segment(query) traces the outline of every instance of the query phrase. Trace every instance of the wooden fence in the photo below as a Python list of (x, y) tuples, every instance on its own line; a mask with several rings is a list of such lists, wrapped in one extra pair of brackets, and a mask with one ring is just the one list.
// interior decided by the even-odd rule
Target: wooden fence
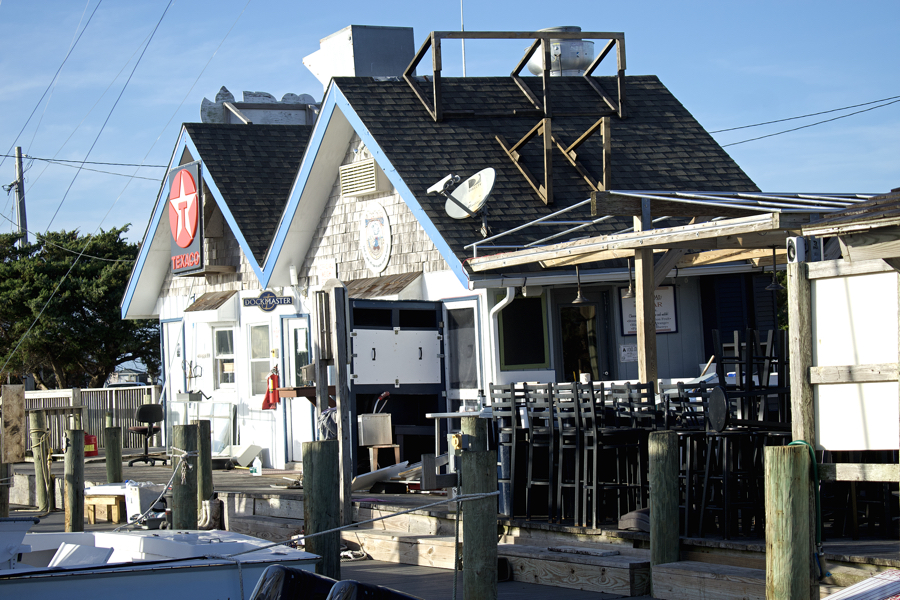
[[(128, 387), (29, 391), (25, 393), (26, 417), (26, 431), (30, 431), (28, 420), (29, 411), (44, 408), (47, 412), (47, 423), (50, 430), (50, 441), (52, 449), (62, 449), (65, 441), (65, 431), (70, 428), (76, 418), (81, 418), (81, 428), (87, 433), (98, 437), (98, 448), (105, 448), (105, 432), (106, 414), (111, 412), (114, 426), (120, 427), (123, 431), (122, 439), (124, 448), (143, 448), (143, 437), (129, 432), (127, 428), (140, 425), (133, 417), (137, 407), (142, 404), (145, 395), (149, 395), (154, 403), (159, 402), (161, 386), (136, 386)], [(26, 448), (31, 449), (30, 434), (26, 439)]]

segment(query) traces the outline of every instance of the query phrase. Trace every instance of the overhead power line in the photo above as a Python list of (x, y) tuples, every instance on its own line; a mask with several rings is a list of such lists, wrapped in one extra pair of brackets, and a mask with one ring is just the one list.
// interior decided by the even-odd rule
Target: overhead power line
[[(69, 163), (94, 165), (111, 166), (136, 167), (167, 168), (167, 165), (156, 165), (129, 163), (97, 162), (93, 161), (73, 160), (37, 157), (26, 154), (22, 156), (25, 159), (50, 162), (53, 163)], [(7, 157), (14, 157), (14, 155), (1, 155)]]
[(781, 119), (748, 125), (712, 131), (708, 133), (713, 134), (749, 128), (771, 124), (810, 117), (829, 113), (842, 111), (878, 103), (885, 102), (896, 99), (900, 99), (900, 95), (887, 98), (849, 106), (797, 116)]
[[(28, 124), (31, 120), (42, 102), (52, 87), (63, 67), (80, 40), (98, 9), (103, 0), (100, 0), (94, 9), (77, 38), (71, 46), (48, 86), (37, 103), (7, 152), (7, 157), (15, 146)], [(5, 156), (0, 162), (1, 167), (5, 162)]]
[[(96, 145), (114, 111), (122, 97), (153, 38), (174, 0), (170, 0), (166, 6), (159, 20), (152, 31), (151, 36), (137, 60), (133, 68), (108, 114), (95, 139), (88, 151), (85, 157), (86, 161)], [(48, 230), (60, 210), (80, 171), (83, 167), (79, 166), (79, 171), (75, 174), (57, 208), (50, 220), (48, 224)]]
[(721, 145), (722, 148), (726, 147), (736, 145), (767, 138), (815, 126), (873, 110), (894, 104), (900, 102), (900, 98), (890, 102), (844, 115), (789, 129), (770, 134), (744, 140), (737, 142)]
[[(47, 245), (48, 245), (81, 257), (110, 262), (127, 262), (131, 263), (135, 262), (135, 259), (112, 259), (86, 254), (80, 251), (71, 249), (61, 245), (52, 242), (46, 239), (42, 242)], [(25, 230), (37, 239), (44, 234), (37, 233), (30, 230)], [(0, 217), (13, 224), (16, 225), (15, 221), (0, 213)]]

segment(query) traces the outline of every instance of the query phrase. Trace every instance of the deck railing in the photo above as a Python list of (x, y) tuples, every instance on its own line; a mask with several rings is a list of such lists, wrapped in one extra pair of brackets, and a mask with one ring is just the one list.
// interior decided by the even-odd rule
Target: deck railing
[[(65, 431), (73, 426), (75, 420), (81, 418), (81, 428), (87, 433), (98, 437), (98, 448), (105, 448), (105, 432), (106, 414), (111, 412), (113, 425), (123, 430), (123, 447), (128, 448), (142, 448), (143, 438), (128, 431), (129, 427), (141, 425), (133, 419), (135, 409), (143, 403), (145, 395), (149, 395), (154, 403), (159, 402), (161, 386), (136, 386), (129, 387), (50, 390), (25, 391), (26, 418), (26, 430), (30, 432), (29, 410), (46, 409), (51, 448), (57, 450), (64, 448)], [(26, 438), (26, 448), (30, 450), (31, 444), (30, 434)]]

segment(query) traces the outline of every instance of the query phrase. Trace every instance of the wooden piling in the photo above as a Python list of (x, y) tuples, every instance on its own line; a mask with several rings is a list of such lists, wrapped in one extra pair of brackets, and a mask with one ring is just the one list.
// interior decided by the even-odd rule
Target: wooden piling
[[(812, 330), (811, 285), (808, 273), (808, 263), (788, 263), (787, 268), (788, 320), (792, 437), (793, 441), (804, 441), (815, 447), (816, 443), (814, 394), (810, 378), (810, 368), (812, 364)], [(819, 598), (819, 592), (816, 565), (811, 552), (808, 556), (808, 568), (810, 587), (809, 594), (811, 598)], [(810, 480), (805, 493), (807, 500), (809, 513), (815, 516), (815, 493), (818, 483)], [(815, 548), (815, 519), (810, 519), (807, 539), (811, 548)]]
[[(307, 442), (302, 443), (304, 500), (304, 530), (307, 535), (329, 530), (340, 526), (340, 504), (334, 501), (340, 483), (339, 466), (339, 442), (335, 440)], [(340, 581), (340, 532), (308, 538), (305, 544), (306, 551), (322, 556), (322, 560), (316, 567), (315, 572)]]
[(808, 534), (811, 519), (806, 491), (810, 485), (808, 448), (804, 446), (786, 446), (782, 447), (766, 447), (764, 452), (766, 536), (766, 598), (782, 600), (808, 600), (811, 588), (809, 564), (812, 551)]
[(36, 499), (37, 508), (41, 512), (48, 512), (52, 509), (50, 500), (54, 492), (52, 488), (50, 475), (47, 462), (49, 454), (49, 433), (47, 429), (45, 411), (30, 411), (30, 432), (34, 462)]
[(679, 546), (679, 489), (678, 434), (673, 431), (650, 432), (649, 439), (650, 523), (650, 540), (651, 566), (679, 561)]
[(64, 463), (65, 473), (65, 532), (84, 532), (84, 431), (80, 429), (71, 429), (66, 431), (66, 446)]
[[(462, 507), (463, 555), (463, 597), (467, 600), (496, 600), (497, 594), (497, 497), (491, 496), (484, 498), (464, 502)], [(460, 478), (463, 494), (486, 493), (498, 490), (496, 451), (491, 451), (463, 451), (460, 457)]]
[(214, 492), (211, 457), (211, 424), (209, 420), (192, 420), (190, 424), (198, 426), (198, 433), (196, 449), (198, 453), (197, 460), (197, 500), (198, 512), (202, 510), (202, 502), (211, 498)]
[(487, 450), (487, 424), (488, 420), (477, 417), (464, 417), (460, 419), (461, 423), (461, 433), (470, 436), (470, 444), (469, 451), (483, 451)]
[(195, 452), (197, 445), (198, 429), (197, 425), (175, 425), (173, 429), (173, 466), (179, 471), (174, 478), (172, 486), (172, 523), (174, 529), (181, 529), (196, 530), (198, 525), (197, 494), (197, 456), (185, 456), (179, 460), (177, 457), (183, 452)]
[(122, 430), (117, 427), (107, 426), (105, 429), (105, 449), (106, 463), (107, 483), (119, 483), (124, 481), (123, 475), (122, 456)]
[(25, 457), (25, 409), (24, 386), (20, 385), (4, 385), (0, 390), (2, 394), (2, 413), (0, 413), (0, 517), (9, 517), (9, 490), (12, 484), (13, 464), (24, 461)]

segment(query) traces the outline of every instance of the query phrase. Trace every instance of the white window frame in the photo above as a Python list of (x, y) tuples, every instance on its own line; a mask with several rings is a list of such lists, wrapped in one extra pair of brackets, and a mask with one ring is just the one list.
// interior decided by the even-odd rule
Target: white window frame
[[(262, 390), (258, 392), (254, 390), (254, 386), (255, 382), (253, 376), (254, 372), (253, 368), (255, 364), (261, 363), (265, 363), (266, 379), (271, 368), (271, 352), (272, 348), (271, 337), (271, 323), (267, 322), (248, 325), (248, 336), (247, 355), (249, 366), (249, 386), (251, 396), (260, 396), (265, 394), (266, 390), (265, 380), (262, 385)], [(254, 358), (253, 353), (253, 329), (264, 327), (267, 333), (267, 350), (265, 356)]]
[[(214, 373), (214, 389), (234, 389), (236, 386), (236, 366), (234, 344), (234, 329), (230, 327), (212, 327), (212, 337)], [(227, 332), (231, 334), (231, 342), (232, 350), (230, 354), (220, 354), (218, 344), (218, 332)], [(220, 361), (226, 361), (230, 359), (232, 366), (232, 382), (224, 382), (221, 380)]]

